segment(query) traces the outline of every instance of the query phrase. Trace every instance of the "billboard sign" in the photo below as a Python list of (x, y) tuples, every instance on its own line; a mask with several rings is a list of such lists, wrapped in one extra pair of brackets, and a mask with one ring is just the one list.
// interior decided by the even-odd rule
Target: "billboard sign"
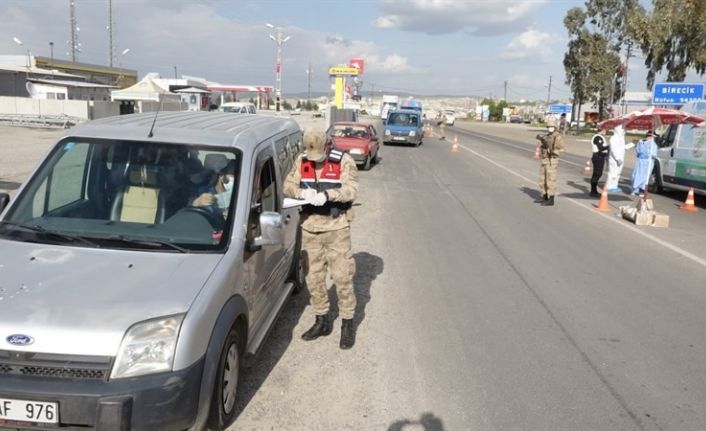
[(349, 66), (354, 67), (358, 69), (360, 75), (364, 74), (364, 67), (365, 61), (361, 58), (353, 58), (349, 60)]
[(346, 75), (350, 75), (355, 76), (359, 74), (359, 70), (357, 68), (348, 66), (335, 66), (330, 68), (329, 69), (329, 75), (339, 76)]
[(561, 114), (563, 113), (568, 114), (572, 112), (572, 105), (570, 104), (550, 104), (549, 107), (548, 113), (553, 114)]
[(652, 103), (656, 105), (681, 105), (690, 102), (704, 99), (704, 83), (676, 83), (665, 82), (654, 84)]

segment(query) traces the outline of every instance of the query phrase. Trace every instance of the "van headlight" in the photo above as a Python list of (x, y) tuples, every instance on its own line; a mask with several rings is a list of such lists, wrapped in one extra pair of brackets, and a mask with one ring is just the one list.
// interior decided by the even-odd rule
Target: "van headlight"
[(416, 131), (413, 130), (409, 132), (409, 136), (412, 137), (416, 136)]
[(123, 339), (111, 373), (111, 379), (132, 377), (169, 371), (172, 369), (178, 335), (184, 316), (183, 314), (140, 322), (132, 326), (127, 332)]
[(389, 129), (385, 129), (385, 135), (389, 136), (390, 134), (391, 136), (391, 131)]

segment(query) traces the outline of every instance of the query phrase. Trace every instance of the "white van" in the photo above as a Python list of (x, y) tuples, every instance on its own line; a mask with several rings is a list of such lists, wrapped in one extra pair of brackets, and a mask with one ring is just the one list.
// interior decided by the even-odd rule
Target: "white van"
[(224, 103), (220, 106), (219, 111), (224, 112), (236, 113), (251, 114), (256, 114), (256, 109), (254, 103), (244, 102), (227, 102), (229, 103)]
[[(680, 190), (687, 190), (692, 186), (697, 193), (706, 194), (706, 127), (694, 127), (690, 125), (672, 125), (667, 130), (657, 141), (659, 147), (655, 165), (650, 181), (651, 191), (660, 192), (666, 188)], [(697, 101), (684, 105), (681, 110), (701, 116), (706, 116), (706, 101)]]

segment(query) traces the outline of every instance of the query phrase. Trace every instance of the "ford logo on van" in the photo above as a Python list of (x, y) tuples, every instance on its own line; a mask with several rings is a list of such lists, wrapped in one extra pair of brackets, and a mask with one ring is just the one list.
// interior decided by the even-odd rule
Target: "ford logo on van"
[(18, 346), (23, 346), (30, 345), (35, 341), (32, 337), (26, 335), (20, 334), (16, 334), (7, 336), (6, 341), (10, 344)]

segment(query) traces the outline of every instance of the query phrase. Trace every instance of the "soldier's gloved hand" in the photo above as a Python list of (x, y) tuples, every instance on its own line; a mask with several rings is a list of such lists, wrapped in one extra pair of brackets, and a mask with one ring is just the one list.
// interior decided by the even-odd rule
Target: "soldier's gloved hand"
[(314, 206), (322, 206), (327, 202), (327, 198), (326, 194), (322, 193), (317, 193), (310, 201), (310, 203)]
[(299, 198), (305, 200), (309, 202), (317, 195), (317, 191), (315, 189), (308, 188), (304, 189), (300, 192)]

